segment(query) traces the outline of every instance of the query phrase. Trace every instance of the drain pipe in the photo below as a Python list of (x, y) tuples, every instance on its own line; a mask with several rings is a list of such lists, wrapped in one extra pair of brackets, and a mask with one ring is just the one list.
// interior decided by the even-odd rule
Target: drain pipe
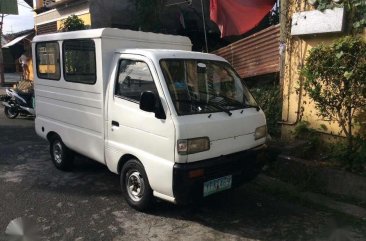
[(288, 112), (287, 116), (287, 120), (285, 121), (279, 121), (278, 124), (293, 126), (297, 124), (301, 119), (303, 111), (304, 111), (304, 107), (301, 106), (302, 97), (303, 89), (303, 79), (301, 76), (299, 80), (300, 84), (299, 89), (299, 94), (297, 106), (296, 116), (296, 120), (293, 122), (288, 122), (289, 114), (289, 110), (287, 110)]

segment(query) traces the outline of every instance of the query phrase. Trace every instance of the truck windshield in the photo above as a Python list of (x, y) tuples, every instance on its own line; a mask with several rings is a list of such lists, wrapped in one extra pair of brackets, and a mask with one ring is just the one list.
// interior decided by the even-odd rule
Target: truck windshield
[(171, 97), (178, 115), (185, 115), (202, 113), (225, 112), (230, 115), (232, 110), (247, 108), (258, 108), (257, 104), (245, 85), (243, 85), (239, 77), (229, 64), (225, 62), (207, 60), (183, 59), (162, 59), (160, 63)]

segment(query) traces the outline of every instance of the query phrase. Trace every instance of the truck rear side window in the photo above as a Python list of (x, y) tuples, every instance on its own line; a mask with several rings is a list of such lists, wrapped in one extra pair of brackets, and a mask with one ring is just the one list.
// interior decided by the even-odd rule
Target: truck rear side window
[(59, 46), (58, 42), (42, 42), (36, 44), (36, 63), (37, 75), (38, 77), (43, 79), (58, 80), (60, 79), (60, 57)]
[(88, 84), (94, 84), (96, 81), (96, 66), (95, 45), (94, 41), (89, 39), (81, 39), (77, 40), (65, 40), (63, 43), (63, 59), (64, 79), (69, 82), (72, 82)]
[(119, 64), (119, 70), (117, 78), (115, 89), (115, 95), (125, 98), (129, 99), (135, 102), (139, 102), (140, 100), (141, 93), (145, 91), (151, 91), (157, 94), (157, 90), (150, 71), (148, 66), (145, 62), (141, 61), (122, 59)]

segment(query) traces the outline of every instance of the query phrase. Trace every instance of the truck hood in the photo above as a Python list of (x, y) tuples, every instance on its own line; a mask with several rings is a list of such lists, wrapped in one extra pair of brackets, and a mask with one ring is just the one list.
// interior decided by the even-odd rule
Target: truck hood
[(209, 137), (210, 141), (210, 150), (198, 153), (187, 155), (179, 155), (176, 150), (176, 162), (184, 163), (187, 162), (193, 162), (216, 157), (250, 149), (265, 143), (265, 138), (257, 140), (254, 139), (254, 133), (256, 128), (266, 124), (265, 116), (262, 110), (258, 111), (253, 108), (248, 109), (231, 111), (233, 115), (229, 116), (227, 113), (221, 112), (206, 114), (190, 115), (177, 117), (176, 126), (177, 139), (187, 139), (201, 137)]

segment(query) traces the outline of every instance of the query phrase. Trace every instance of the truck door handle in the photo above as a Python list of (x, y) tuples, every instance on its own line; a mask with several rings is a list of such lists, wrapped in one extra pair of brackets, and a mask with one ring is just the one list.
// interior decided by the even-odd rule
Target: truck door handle
[(119, 122), (115, 121), (112, 121), (112, 126), (120, 127), (119, 126)]

